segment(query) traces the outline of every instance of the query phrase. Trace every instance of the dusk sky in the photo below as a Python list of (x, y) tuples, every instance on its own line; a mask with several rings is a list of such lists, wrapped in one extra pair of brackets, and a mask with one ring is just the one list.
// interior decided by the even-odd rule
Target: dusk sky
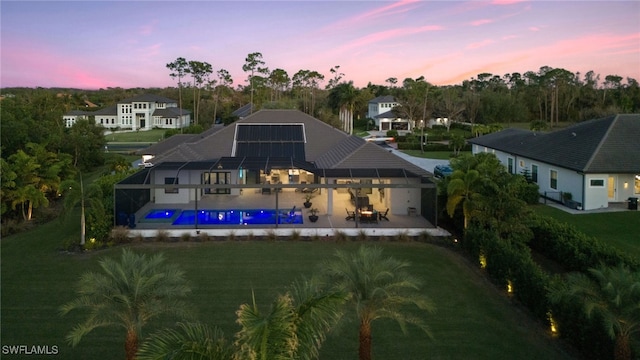
[(602, 78), (613, 74), (640, 80), (640, 1), (526, 1), (506, 0), (484, 1), (142, 1), (1, 1), (0, 5), (1, 21), (0, 87), (67, 87), (87, 89), (177, 86), (165, 65), (179, 57), (211, 63), (215, 71), (224, 68), (232, 74), (234, 86), (246, 84), (247, 74), (241, 70), (248, 53), (261, 52), (268, 69), (282, 68), (291, 76), (301, 69), (314, 70), (325, 75), (324, 87), (330, 77), (329, 69), (338, 64), (345, 79), (362, 88), (369, 83), (384, 85), (386, 79), (424, 76), (432, 85), (458, 84), (483, 72), (501, 75), (514, 72), (538, 71), (543, 65), (582, 73), (592, 70)]

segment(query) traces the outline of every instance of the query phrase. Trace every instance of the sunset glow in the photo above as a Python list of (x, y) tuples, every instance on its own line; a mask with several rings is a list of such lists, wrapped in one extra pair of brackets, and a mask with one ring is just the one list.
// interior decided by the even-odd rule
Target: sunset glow
[(176, 85), (165, 65), (178, 57), (209, 62), (217, 70), (223, 68), (231, 73), (235, 86), (246, 84), (247, 74), (241, 70), (248, 53), (260, 52), (269, 69), (282, 68), (291, 76), (299, 70), (315, 70), (329, 77), (329, 69), (338, 64), (346, 80), (361, 88), (369, 83), (383, 84), (387, 78), (424, 77), (435, 85), (457, 84), (484, 72), (502, 75), (506, 73), (536, 71), (543, 65), (583, 73), (592, 70), (603, 78), (610, 74), (640, 79), (640, 1), (530, 1), (508, 0), (480, 1), (426, 1), (406, 0), (393, 2), (379, 1), (210, 1), (181, 2), (161, 1), (1, 1), (1, 68), (0, 87), (68, 87), (90, 89), (113, 87), (163, 87)]

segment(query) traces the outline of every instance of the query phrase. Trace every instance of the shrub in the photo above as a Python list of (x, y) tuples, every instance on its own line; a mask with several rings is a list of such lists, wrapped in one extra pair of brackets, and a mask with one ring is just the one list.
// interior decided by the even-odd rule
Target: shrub
[(129, 237), (129, 230), (127, 227), (121, 226), (117, 226), (111, 230), (110, 237), (109, 237), (111, 241), (112, 241), (116, 244), (124, 244), (129, 243), (133, 240)]
[(266, 235), (267, 240), (271, 242), (276, 241), (278, 238), (278, 236), (276, 232), (272, 230), (269, 230)]
[(357, 238), (358, 241), (366, 241), (368, 238), (366, 231), (361, 229), (358, 233), (356, 238)]
[(181, 241), (185, 242), (189, 242), (191, 239), (191, 234), (187, 232), (188, 233), (182, 233), (180, 237)]
[(403, 232), (399, 232), (396, 236), (396, 240), (399, 242), (410, 242), (411, 240), (411, 238), (406, 231), (401, 231)]
[(204, 232), (201, 232), (198, 236), (198, 241), (205, 242), (212, 240), (208, 233)]
[(291, 240), (294, 241), (299, 241), (301, 236), (301, 235), (300, 231), (294, 229), (291, 234), (290, 237)]
[(335, 231), (334, 236), (334, 240), (338, 243), (342, 243), (347, 241), (348, 237), (344, 232), (337, 230), (339, 231)]
[(155, 241), (158, 242), (167, 242), (170, 240), (169, 233), (165, 230), (158, 230), (155, 237)]

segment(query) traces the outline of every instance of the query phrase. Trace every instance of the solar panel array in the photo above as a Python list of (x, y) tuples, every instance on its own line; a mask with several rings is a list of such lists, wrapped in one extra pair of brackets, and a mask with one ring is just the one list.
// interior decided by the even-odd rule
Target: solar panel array
[(304, 129), (302, 124), (238, 124), (236, 128), (235, 142), (236, 140), (235, 157), (242, 157), (249, 156), (252, 157), (288, 157), (301, 160), (305, 159)]

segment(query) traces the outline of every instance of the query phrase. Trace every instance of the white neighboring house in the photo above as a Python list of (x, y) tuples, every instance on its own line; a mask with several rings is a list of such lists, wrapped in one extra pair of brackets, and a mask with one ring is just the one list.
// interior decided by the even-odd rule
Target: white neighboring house
[(393, 96), (387, 95), (377, 97), (369, 101), (367, 117), (374, 120), (376, 128), (379, 131), (397, 130), (400, 132), (410, 132), (414, 125), (407, 119), (405, 119), (397, 115), (393, 110), (394, 107), (400, 106), (400, 103), (396, 102)]
[(63, 115), (63, 120), (65, 127), (70, 128), (79, 120), (82, 119), (89, 119), (89, 115), (93, 114), (90, 112), (79, 110), (71, 110)]
[(587, 210), (606, 208), (612, 203), (628, 201), (629, 197), (640, 197), (640, 114), (622, 114), (582, 122), (564, 129), (547, 133), (543, 133), (517, 129), (509, 129), (468, 140), (472, 145), (472, 153), (489, 152), (494, 153), (510, 173), (521, 173), (528, 171), (533, 181), (539, 185), (541, 194), (556, 200), (562, 200), (561, 193), (570, 193), (576, 208)]
[(94, 116), (95, 123), (109, 129), (120, 128), (135, 130), (149, 130), (154, 128), (175, 129), (187, 127), (191, 124), (190, 111), (178, 108), (177, 101), (157, 95), (147, 94), (123, 100), (112, 106), (93, 112), (82, 111), (81, 114), (73, 114), (80, 112), (75, 110), (64, 115), (65, 125), (68, 127), (72, 126), (78, 116)]

